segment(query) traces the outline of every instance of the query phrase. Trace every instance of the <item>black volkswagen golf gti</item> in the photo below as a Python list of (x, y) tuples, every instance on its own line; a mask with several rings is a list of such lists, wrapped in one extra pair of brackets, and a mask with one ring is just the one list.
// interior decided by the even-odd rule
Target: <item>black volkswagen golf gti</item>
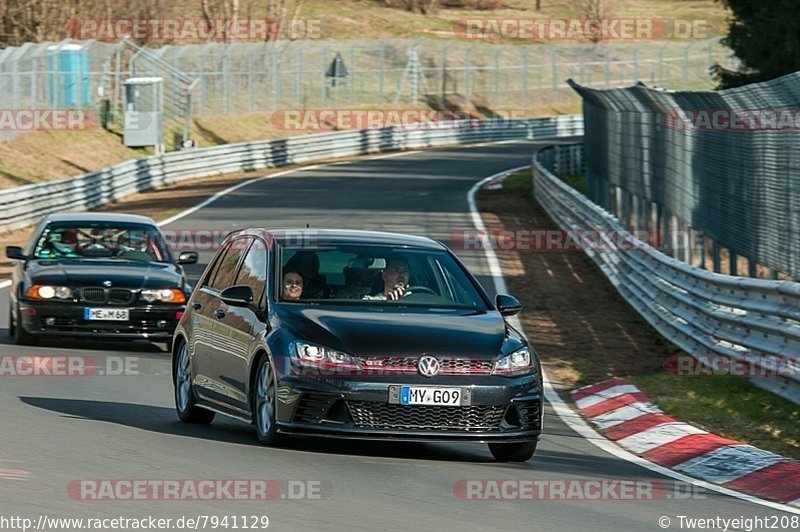
[(519, 332), (504, 320), (521, 309), (515, 298), (500, 294), (493, 302), (465, 267), (445, 245), (427, 238), (380, 232), (247, 229), (230, 234), (204, 272), (177, 327), (173, 343), (173, 380), (178, 417), (185, 422), (210, 423), (216, 412), (255, 424), (258, 439), (269, 446), (285, 435), (424, 441), (486, 442), (498, 461), (526, 461), (533, 456), (542, 426), (542, 391), (538, 357)]
[(174, 260), (160, 230), (152, 219), (137, 215), (102, 213), (62, 213), (47, 216), (37, 227), (25, 247), (9, 246), (6, 251), (8, 258), (15, 260), (9, 304), (9, 332), (19, 344), (32, 344), (42, 337), (65, 337), (70, 336), (121, 339), (144, 339), (169, 345), (174, 330), (184, 311), (189, 290), (182, 264), (197, 263), (197, 252), (187, 250)]

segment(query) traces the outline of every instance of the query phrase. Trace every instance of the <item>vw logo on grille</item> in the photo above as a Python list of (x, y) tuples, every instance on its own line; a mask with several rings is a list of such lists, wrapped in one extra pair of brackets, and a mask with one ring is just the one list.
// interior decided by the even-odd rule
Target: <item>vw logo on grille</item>
[(425, 355), (421, 357), (420, 356), (417, 367), (420, 374), (427, 377), (431, 377), (435, 376), (439, 373), (440, 369), (440, 362), (434, 357), (429, 355)]
[(102, 284), (105, 287), (110, 287), (112, 286), (112, 282), (109, 280), (105, 280), (107, 281), (103, 281)]

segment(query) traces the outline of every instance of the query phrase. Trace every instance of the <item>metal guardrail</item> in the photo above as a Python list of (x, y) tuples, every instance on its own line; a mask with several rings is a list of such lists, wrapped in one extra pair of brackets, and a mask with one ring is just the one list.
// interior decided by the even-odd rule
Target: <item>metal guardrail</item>
[[(763, 280), (717, 274), (693, 267), (659, 252), (624, 229), (616, 218), (578, 192), (551, 172), (557, 158), (550, 148), (538, 152), (533, 161), (534, 196), (555, 222), (566, 230), (596, 230), (607, 246), (589, 247), (586, 251), (625, 299), (664, 337), (702, 362), (720, 356), (755, 364), (766, 372), (776, 363), (782, 370), (779, 375), (753, 377), (754, 384), (800, 404), (800, 282)], [(609, 234), (621, 235), (633, 244), (620, 250), (609, 238)], [(561, 150), (565, 160), (580, 155), (580, 150)]]
[(455, 121), (422, 124), (415, 128), (389, 128), (334, 132), (271, 140), (247, 142), (174, 152), (127, 161), (87, 174), (0, 191), (0, 231), (9, 231), (34, 224), (46, 214), (66, 210), (86, 210), (140, 191), (189, 179), (230, 172), (249, 171), (326, 159), (408, 149), (477, 142), (522, 139), (549, 139), (582, 135), (582, 117), (578, 115), (565, 115), (556, 117), (511, 120)]

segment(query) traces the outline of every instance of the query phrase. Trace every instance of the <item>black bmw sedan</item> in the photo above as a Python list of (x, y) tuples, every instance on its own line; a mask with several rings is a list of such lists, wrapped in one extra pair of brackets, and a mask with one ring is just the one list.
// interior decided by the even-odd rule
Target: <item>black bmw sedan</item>
[(190, 291), (182, 265), (197, 262), (197, 252), (184, 252), (175, 260), (153, 219), (135, 215), (99, 213), (65, 213), (49, 215), (37, 227), (25, 247), (9, 246), (6, 250), (7, 257), (15, 261), (9, 307), (9, 332), (19, 344), (33, 344), (41, 337), (87, 336), (97, 338), (142, 339), (169, 344), (178, 321), (183, 315), (187, 298)]
[(254, 424), (260, 442), (271, 445), (285, 435), (421, 441), (487, 442), (495, 459), (503, 461), (527, 461), (534, 453), (542, 425), (542, 388), (537, 354), (505, 319), (521, 310), (515, 298), (501, 294), (493, 301), (446, 245), (427, 238), (380, 232), (302, 230), (298, 231), (249, 229), (230, 234), (206, 269), (175, 332), (173, 344), (173, 380), (178, 418), (187, 422), (210, 423), (216, 412)]

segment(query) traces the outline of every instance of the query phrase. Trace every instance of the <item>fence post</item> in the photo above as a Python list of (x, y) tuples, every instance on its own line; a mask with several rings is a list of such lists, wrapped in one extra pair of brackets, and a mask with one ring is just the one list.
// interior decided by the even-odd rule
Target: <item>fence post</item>
[(523, 68), (522, 84), (523, 104), (524, 108), (527, 110), (529, 104), (528, 85), (528, 59), (529, 47), (525, 46), (522, 48)]
[(386, 41), (381, 41), (379, 51), (380, 66), (379, 73), (379, 84), (380, 102), (382, 105), (386, 101), (384, 89), (385, 77), (385, 67), (386, 45)]

